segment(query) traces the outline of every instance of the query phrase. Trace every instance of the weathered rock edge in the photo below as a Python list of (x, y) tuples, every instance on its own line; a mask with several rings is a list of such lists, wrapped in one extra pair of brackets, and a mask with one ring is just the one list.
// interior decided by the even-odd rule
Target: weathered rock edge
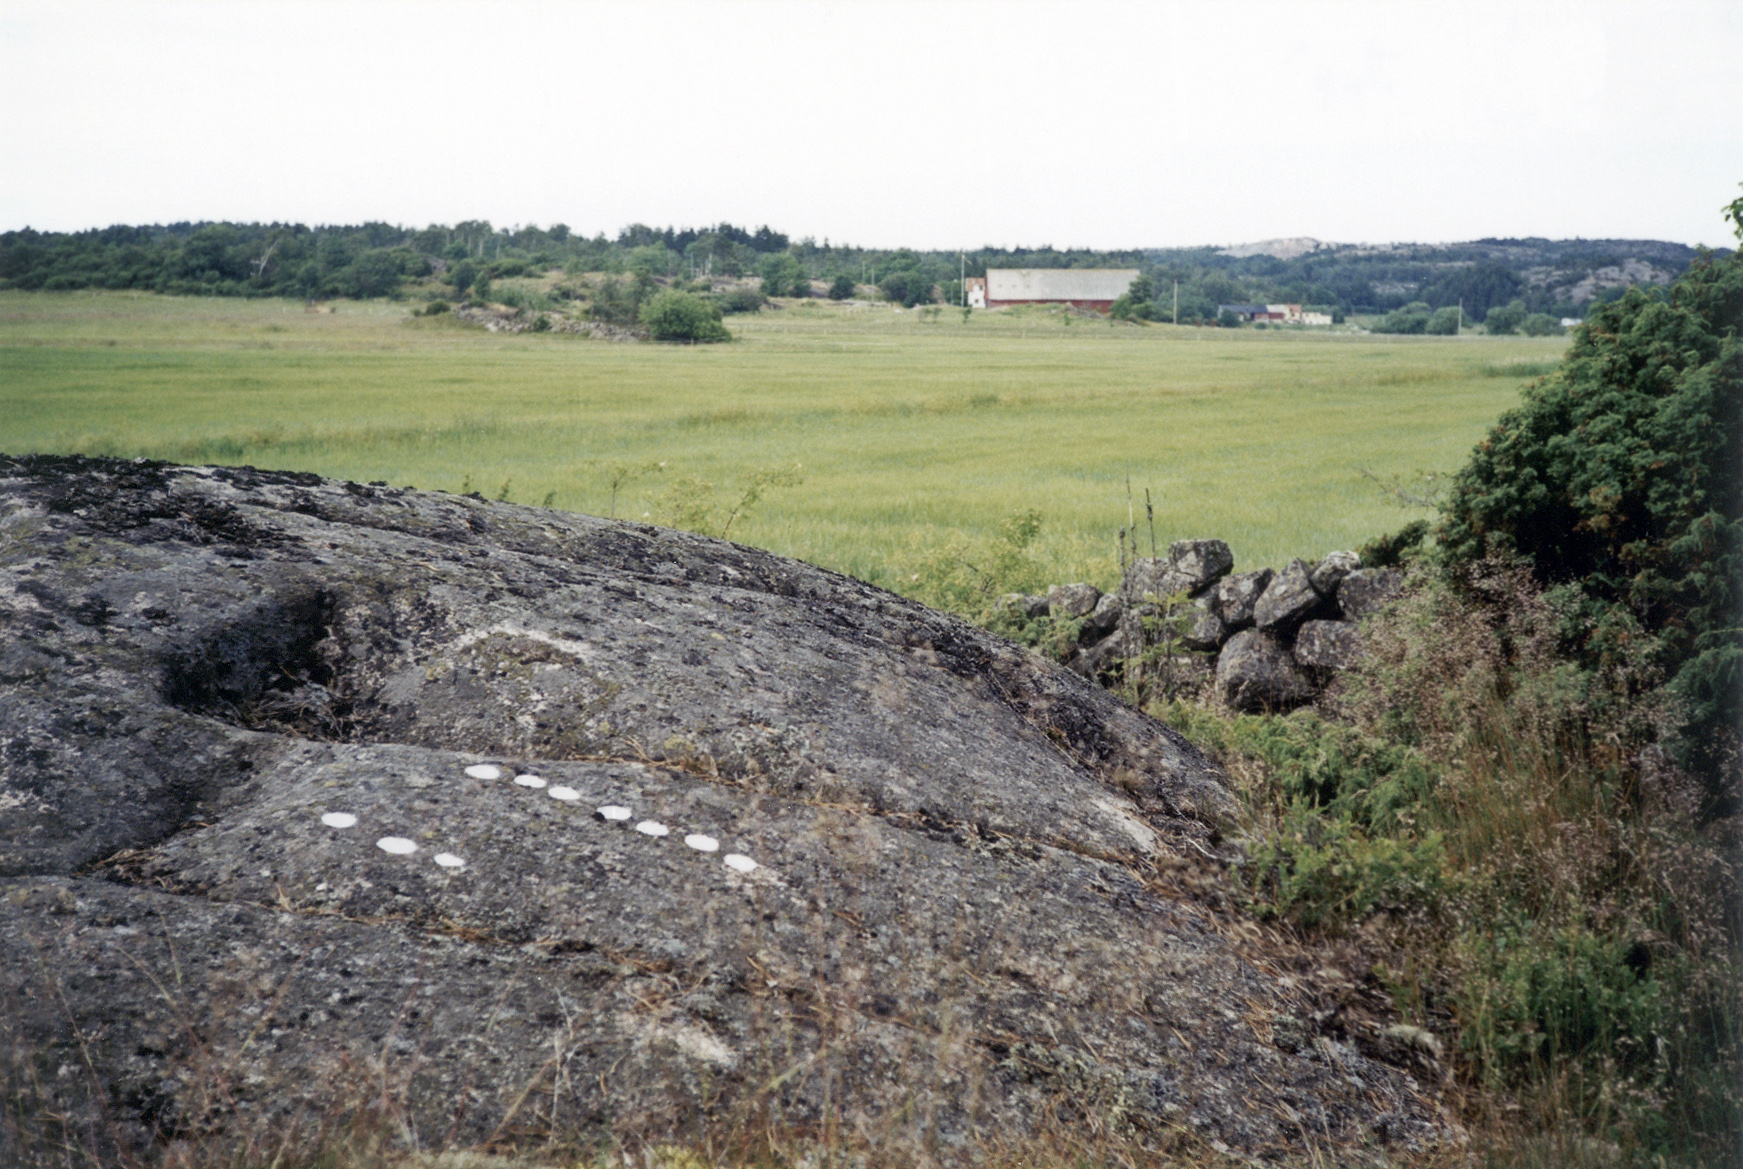
[[(5, 1128), (0, 1153), (27, 1165), (31, 1140), (69, 1140), (113, 1163), (184, 1140), (249, 1141), (327, 1122), (391, 1094), (395, 1119), (428, 1147), (568, 1134), (645, 1138), (752, 1114), (800, 1128), (846, 1121), (948, 1151), (978, 1137), (1080, 1122), (1146, 1135), (1185, 1130), (1259, 1154), (1310, 1136), (1321, 1146), (1419, 1148), (1456, 1137), (1431, 1089), (1352, 1023), (1341, 1028), (1306, 984), (1249, 955), (1167, 876), (1233, 824), (1237, 806), (1197, 750), (1091, 684), (966, 624), (837, 574), (696, 535), (447, 495), (240, 469), (48, 457), (0, 458), (0, 984), (8, 1096), (40, 1125)], [(608, 803), (671, 828), (654, 837), (591, 814)], [(719, 863), (728, 851), (757, 861), (749, 873)], [(716, 853), (685, 847), (686, 833), (718, 840)], [(324, 812), (355, 815), (355, 828), (326, 827)], [(500, 779), (467, 775), (480, 761), (502, 765)], [(387, 836), (416, 846), (408, 856), (376, 847)]]

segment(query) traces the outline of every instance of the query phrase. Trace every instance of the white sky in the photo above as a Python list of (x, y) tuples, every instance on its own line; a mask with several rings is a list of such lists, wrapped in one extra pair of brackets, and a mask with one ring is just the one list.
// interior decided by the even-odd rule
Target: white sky
[(1439, 0), (1115, 2), (891, 0), (880, 2), (339, 2), (107, 3), (0, 0), (0, 227), (57, 230), (181, 220), (565, 223), (588, 236), (633, 222), (699, 227), (721, 220), (867, 246), (1189, 246), (1303, 235), (1336, 242), (1451, 241), (1489, 236), (1628, 237), (1735, 246), (1721, 211), (1743, 183), (1743, 1)]

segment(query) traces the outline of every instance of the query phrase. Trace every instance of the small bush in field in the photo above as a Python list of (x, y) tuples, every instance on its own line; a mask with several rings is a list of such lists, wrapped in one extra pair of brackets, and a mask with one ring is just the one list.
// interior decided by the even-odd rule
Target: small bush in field
[(708, 300), (692, 294), (670, 290), (655, 293), (640, 309), (639, 318), (656, 340), (712, 343), (732, 340), (731, 335), (722, 323), (720, 309)]

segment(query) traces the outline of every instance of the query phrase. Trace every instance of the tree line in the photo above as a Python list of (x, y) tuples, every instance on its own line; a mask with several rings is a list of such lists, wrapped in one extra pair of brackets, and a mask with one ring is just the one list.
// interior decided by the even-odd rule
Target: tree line
[(10, 231), (0, 235), (0, 287), (30, 290), (127, 289), (189, 295), (355, 298), (402, 296), (408, 281), (463, 272), (463, 284), (551, 271), (640, 274), (659, 279), (756, 279), (766, 295), (811, 295), (816, 281), (841, 297), (866, 284), (902, 304), (962, 300), (962, 276), (983, 276), (989, 268), (1136, 267), (1146, 280), (1145, 295), (1130, 299), (1124, 313), (1135, 318), (1217, 324), (1220, 305), (1289, 302), (1336, 314), (1391, 314), (1408, 332), (1455, 307), (1460, 321), (1482, 323), (1499, 308), (1503, 328), (1521, 328), (1526, 318), (1578, 317), (1645, 281), (1666, 285), (1701, 255), (1700, 249), (1656, 241), (1483, 240), (1448, 245), (1327, 245), (1288, 259), (1265, 255), (1235, 256), (1213, 247), (1116, 250), (982, 247), (963, 251), (864, 248), (724, 222), (700, 228), (630, 224), (613, 236), (576, 234), (566, 225), (502, 227), (478, 219), (417, 229), (375, 222), (352, 226), (215, 222), (110, 227), (77, 232)]

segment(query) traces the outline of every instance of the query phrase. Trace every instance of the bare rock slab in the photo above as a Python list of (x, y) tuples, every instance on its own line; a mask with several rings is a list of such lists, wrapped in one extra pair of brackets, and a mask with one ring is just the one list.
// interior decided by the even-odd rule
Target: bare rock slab
[(975, 1132), (1024, 1133), (1066, 1117), (1155, 1139), (1185, 1130), (1255, 1154), (1290, 1146), (1307, 1126), (1320, 1147), (1421, 1149), (1458, 1138), (1432, 1087), (1343, 1034), (1299, 1045), (1272, 1039), (1319, 1009), (1310, 986), (1282, 978), (1162, 874), (1215, 848), (1238, 814), (1219, 774), (1191, 744), (1077, 676), (948, 616), (814, 567), (683, 533), (468, 498), (261, 471), (99, 460), (0, 457), (0, 1024), (9, 1112), (40, 1127), (0, 1129), (0, 1163), (33, 1164), (23, 1140), (73, 1141), (81, 1164), (148, 1164), (194, 1138), (246, 1149), (344, 1119), (389, 1092), (396, 1126), (422, 1146), (681, 1136), (716, 1118), (776, 1117), (803, 1130), (845, 1113), (896, 1134), (924, 1114), (930, 1149), (969, 1149)]

